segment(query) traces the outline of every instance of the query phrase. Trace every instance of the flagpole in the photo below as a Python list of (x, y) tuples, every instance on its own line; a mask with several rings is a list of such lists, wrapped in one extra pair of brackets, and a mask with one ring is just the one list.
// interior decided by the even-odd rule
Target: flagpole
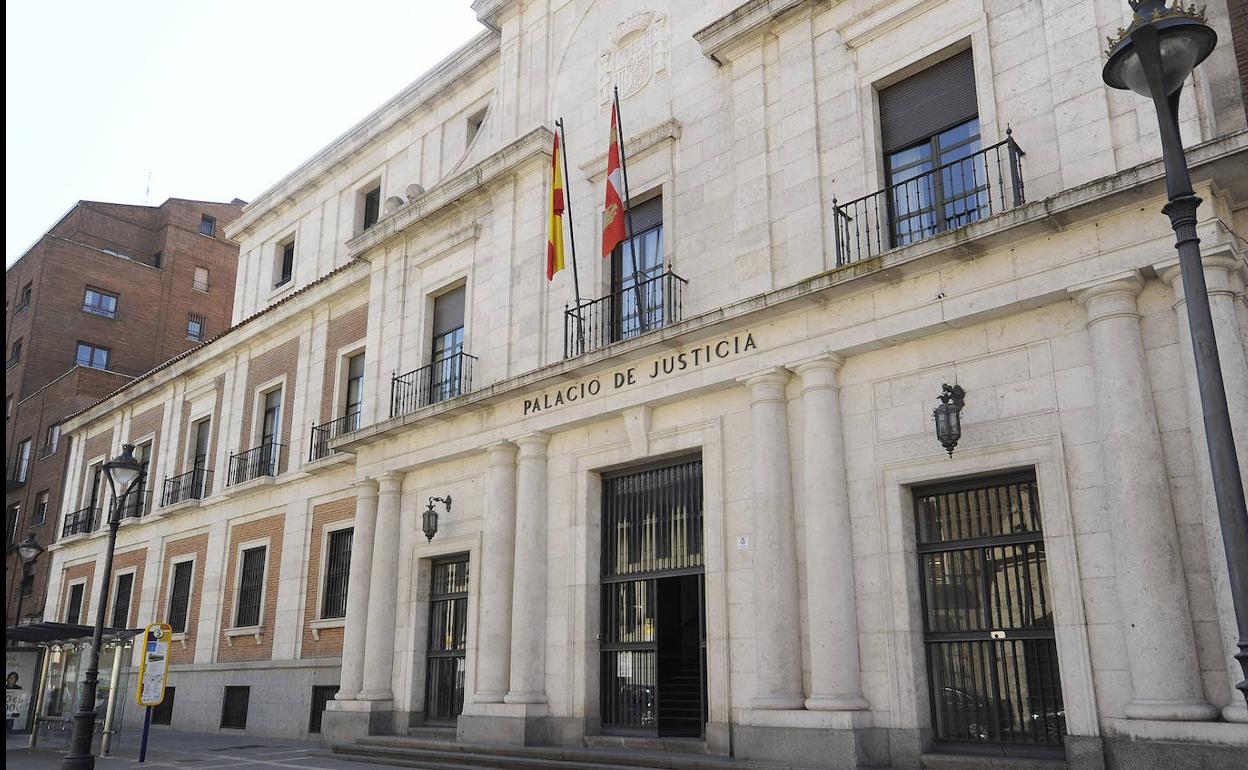
[(567, 223), (572, 260), (574, 290), (577, 312), (577, 326), (578, 352), (584, 350), (584, 337), (583, 320), (581, 312), (582, 300), (579, 285), (579, 271), (576, 254), (573, 218), (571, 209), (570, 178), (568, 171), (566, 131), (561, 117), (556, 119), (555, 124), (559, 132), (562, 149), (562, 157), (564, 176), (564, 205), (568, 221)]
[(634, 241), (634, 232), (632, 223), (631, 204), (627, 172), (626, 155), (624, 147), (621, 113), (619, 105), (618, 86), (613, 86), (614, 110), (616, 118), (617, 137), (625, 199), (625, 213), (626, 235), (628, 241), (634, 281), (634, 287), (637, 298), (638, 323), (641, 331), (645, 329), (645, 317), (640, 286), (640, 278), (637, 265), (636, 245)]

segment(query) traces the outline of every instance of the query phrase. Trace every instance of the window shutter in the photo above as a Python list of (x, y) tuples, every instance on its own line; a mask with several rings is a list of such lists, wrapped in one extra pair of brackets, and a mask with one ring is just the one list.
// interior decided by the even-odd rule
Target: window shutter
[(632, 221), (631, 225), (634, 233), (639, 233), (662, 224), (662, 196), (657, 196), (638, 204), (634, 204), (629, 211)]
[(879, 97), (881, 130), (884, 154), (895, 152), (977, 116), (974, 67), (971, 49), (967, 49), (901, 82), (880, 91)]
[(465, 296), (465, 287), (461, 287), (437, 297), (434, 305), (433, 336), (437, 337), (464, 326)]

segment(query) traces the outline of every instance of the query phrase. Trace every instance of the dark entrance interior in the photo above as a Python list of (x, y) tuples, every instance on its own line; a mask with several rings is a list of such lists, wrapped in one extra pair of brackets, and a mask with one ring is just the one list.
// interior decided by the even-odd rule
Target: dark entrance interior
[(425, 719), (427, 723), (453, 723), (463, 709), (465, 686), (465, 663), (469, 566), (468, 556), (464, 554), (434, 561), (431, 579), (429, 632), (426, 656)]
[(603, 731), (675, 737), (702, 737), (706, 720), (705, 633), (705, 588), (702, 563), (702, 500), (700, 459), (604, 478), (601, 646), (601, 704)]
[(923, 583), (924, 634), (933, 718), (938, 744), (1009, 756), (1059, 754), (1066, 731), (1037, 483), (1031, 471), (927, 487), (915, 490), (917, 546)]

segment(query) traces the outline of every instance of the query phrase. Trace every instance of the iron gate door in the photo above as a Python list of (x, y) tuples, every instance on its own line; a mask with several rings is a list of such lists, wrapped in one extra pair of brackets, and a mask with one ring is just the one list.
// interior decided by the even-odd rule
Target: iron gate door
[(469, 563), (467, 554), (434, 561), (432, 569), (425, 697), (425, 720), (435, 722), (454, 721), (462, 711), (464, 699), (468, 577)]
[(604, 478), (602, 515), (601, 694), (602, 725), (607, 731), (679, 736), (702, 736), (706, 719), (705, 630), (702, 530), (702, 465), (699, 459)]
[(916, 531), (923, 599), (924, 635), (933, 719), (937, 741), (994, 747), (1006, 754), (1061, 747), (1065, 723), (1038, 493), (1033, 471), (915, 489)]

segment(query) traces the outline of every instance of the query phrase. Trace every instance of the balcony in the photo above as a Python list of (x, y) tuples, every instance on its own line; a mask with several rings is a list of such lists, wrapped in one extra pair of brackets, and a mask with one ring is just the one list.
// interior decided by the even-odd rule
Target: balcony
[(835, 228), (835, 254), (837, 268), (930, 238), (1023, 205), (1025, 201), (1022, 162), (1023, 153), (1007, 128), (1005, 140), (960, 159), (947, 163), (845, 204), (833, 201)]
[(360, 411), (355, 411), (322, 425), (313, 425), (311, 431), (309, 457), (309, 462), (314, 462), (336, 453), (329, 445), (330, 440), (337, 437), (356, 430), (360, 428)]
[(120, 519), (135, 518), (140, 518), (152, 512), (152, 494), (150, 490), (139, 489), (132, 492), (126, 496), (120, 508)]
[(41, 460), (54, 455), (57, 451), (58, 447), (58, 443), (49, 443), (51, 444), (46, 444), (39, 447), (36, 457)]
[(576, 308), (565, 308), (564, 323), (564, 359), (571, 358), (680, 322), (683, 317), (683, 289), (688, 281), (669, 270), (620, 289), (599, 299), (584, 301)]
[(286, 446), (276, 443), (266, 443), (259, 446), (231, 456), (229, 462), (227, 485), (232, 486), (263, 477), (273, 477), (277, 475), (283, 450)]
[(93, 504), (66, 515), (62, 533), (62, 537), (68, 537), (79, 534), (86, 534), (94, 530), (98, 519), (98, 509)]
[(202, 500), (210, 493), (212, 486), (212, 471), (205, 468), (196, 467), (188, 472), (164, 479), (161, 501), (161, 506), (170, 506), (190, 500)]
[(392, 380), (390, 418), (407, 414), (427, 406), (471, 392), (472, 369), (477, 358), (466, 353), (459, 352), (435, 360), (428, 365), (402, 375), (394, 376)]
[[(28, 478), (30, 462), (29, 457), (19, 457), (6, 457), (6, 489), (11, 490), (18, 488), (25, 484)], [(29, 454), (29, 445), (27, 444), (25, 454)]]

